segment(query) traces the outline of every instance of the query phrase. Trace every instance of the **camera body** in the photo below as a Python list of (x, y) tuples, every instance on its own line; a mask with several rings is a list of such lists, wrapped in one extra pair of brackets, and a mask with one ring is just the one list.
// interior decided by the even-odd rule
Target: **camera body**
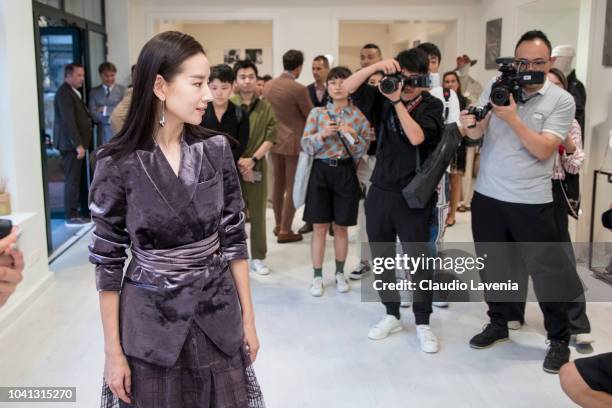
[(502, 106), (506, 106), (510, 105), (510, 94), (516, 103), (521, 103), (525, 102), (523, 96), (522, 87), (526, 85), (532, 85), (543, 84), (545, 81), (545, 73), (540, 71), (528, 71), (522, 72), (518, 71), (514, 65), (514, 58), (497, 58), (496, 63), (500, 65), (499, 70), (502, 74), (494, 83), (491, 88), (490, 101), (487, 105), (481, 108), (473, 106), (468, 108), (468, 113), (474, 115), (477, 121), (483, 120), (492, 108), (492, 105)]
[(400, 86), (409, 86), (415, 88), (430, 88), (430, 81), (428, 75), (414, 75), (406, 76), (400, 73), (397, 73), (392, 75), (387, 75), (383, 77), (379, 84), (381, 92), (385, 94), (391, 94), (397, 91)]

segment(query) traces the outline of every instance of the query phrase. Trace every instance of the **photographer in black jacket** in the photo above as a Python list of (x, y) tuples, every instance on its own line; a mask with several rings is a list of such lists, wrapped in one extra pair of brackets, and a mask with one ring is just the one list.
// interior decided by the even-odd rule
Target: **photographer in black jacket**
[[(410, 209), (402, 196), (401, 191), (416, 174), (418, 162), (423, 163), (440, 141), (444, 128), (441, 102), (427, 92), (428, 84), (427, 78), (429, 61), (426, 52), (414, 48), (399, 53), (396, 58), (382, 61), (362, 69), (344, 81), (343, 85), (355, 99), (371, 100), (371, 112), (364, 112), (365, 116), (373, 119), (373, 125), (378, 131), (377, 161), (371, 179), (372, 185), (365, 201), (366, 217), (366, 227), (373, 258), (395, 257), (395, 243), (398, 236), (403, 244), (405, 253), (415, 257), (427, 253), (427, 242), (429, 238), (429, 222), (436, 199), (435, 195), (425, 209)], [(423, 352), (434, 353), (438, 351), (438, 342), (429, 325), (432, 297), (432, 292), (416, 290), (414, 294), (414, 311), (418, 336)], [(402, 329), (400, 318), (400, 296), (397, 290), (380, 290), (379, 294), (386, 309), (386, 316), (370, 330), (368, 337), (373, 340), (379, 340)], [(394, 92), (384, 93), (380, 90), (385, 79), (376, 87), (366, 84), (367, 79), (376, 72), (382, 72), (389, 77), (401, 72), (400, 81)], [(396, 281), (395, 269), (387, 269), (375, 279), (388, 284)], [(418, 269), (411, 277), (416, 284), (427, 277), (428, 273)]]

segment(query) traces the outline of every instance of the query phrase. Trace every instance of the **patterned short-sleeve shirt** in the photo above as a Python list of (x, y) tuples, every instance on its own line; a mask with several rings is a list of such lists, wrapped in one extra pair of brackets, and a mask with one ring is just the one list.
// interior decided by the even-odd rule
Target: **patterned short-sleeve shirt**
[(333, 121), (340, 125), (347, 124), (355, 131), (357, 137), (344, 137), (354, 159), (356, 160), (362, 157), (366, 152), (373, 134), (373, 130), (370, 124), (366, 118), (358, 108), (352, 104), (342, 109), (336, 108), (334, 104), (330, 102), (326, 107), (320, 107), (312, 109), (307, 119), (301, 143), (303, 150), (318, 159), (324, 159), (335, 158), (339, 159), (350, 158), (338, 134), (322, 139), (321, 135), (324, 130)]

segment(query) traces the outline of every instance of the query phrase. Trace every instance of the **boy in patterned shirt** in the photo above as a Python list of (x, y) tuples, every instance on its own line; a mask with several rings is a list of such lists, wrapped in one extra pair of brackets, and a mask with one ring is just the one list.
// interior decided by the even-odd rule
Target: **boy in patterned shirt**
[(313, 234), (311, 250), (313, 262), (314, 276), (310, 291), (313, 296), (317, 297), (322, 295), (324, 291), (322, 272), (326, 235), (330, 223), (333, 223), (336, 270), (335, 278), (337, 290), (342, 293), (348, 292), (350, 287), (344, 273), (344, 265), (348, 250), (348, 227), (356, 225), (361, 191), (356, 172), (356, 165), (367, 150), (371, 134), (371, 126), (359, 109), (350, 102), (348, 92), (342, 88), (343, 81), (351, 75), (351, 71), (344, 67), (336, 67), (329, 72), (327, 80), (327, 90), (332, 100), (324, 107), (314, 108), (309, 114), (301, 143), (302, 149), (314, 157), (313, 164), (308, 185), (303, 221), (313, 224)]

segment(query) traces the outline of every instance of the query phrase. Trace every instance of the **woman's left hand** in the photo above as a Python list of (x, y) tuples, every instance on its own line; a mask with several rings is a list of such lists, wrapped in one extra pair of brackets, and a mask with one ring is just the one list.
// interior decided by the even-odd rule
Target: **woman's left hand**
[(254, 321), (244, 321), (244, 341), (249, 353), (251, 360), (251, 362), (255, 362), (260, 346), (256, 330)]

